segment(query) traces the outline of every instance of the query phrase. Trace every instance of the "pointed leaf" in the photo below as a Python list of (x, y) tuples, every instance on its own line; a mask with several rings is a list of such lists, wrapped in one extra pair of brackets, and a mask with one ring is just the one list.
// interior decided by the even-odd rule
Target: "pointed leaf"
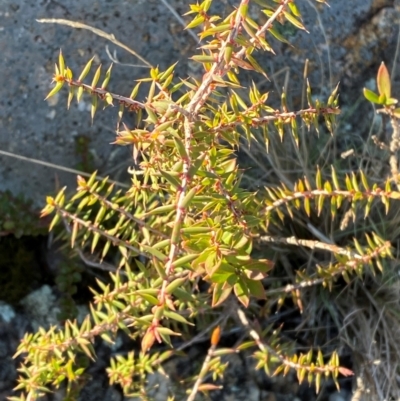
[(57, 93), (62, 87), (64, 83), (64, 81), (58, 81), (55, 86), (49, 93), (44, 100), (46, 100)]
[(78, 79), (78, 81), (82, 81), (86, 76), (89, 72), (91, 67), (92, 62), (94, 58), (93, 56), (88, 62), (84, 68), (81, 74)]
[(301, 22), (297, 19), (291, 14), (287, 12), (284, 12), (284, 14), (287, 20), (292, 24), (299, 29), (307, 31)]
[(380, 95), (384, 94), (387, 100), (391, 98), (391, 85), (389, 73), (384, 63), (385, 62), (382, 62), (379, 68), (377, 76), (377, 84), (379, 92)]
[(365, 98), (371, 102), (378, 104), (381, 104), (379, 100), (379, 96), (377, 94), (370, 90), (366, 88), (364, 88), (363, 91)]

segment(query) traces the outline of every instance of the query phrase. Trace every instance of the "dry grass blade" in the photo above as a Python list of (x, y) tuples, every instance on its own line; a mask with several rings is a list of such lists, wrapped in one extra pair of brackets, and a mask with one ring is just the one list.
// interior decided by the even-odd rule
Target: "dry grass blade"
[[(381, 289), (372, 292), (364, 286), (358, 288), (357, 299), (354, 299), (354, 291), (350, 292), (337, 303), (339, 310), (345, 317), (344, 324), (341, 330), (341, 337), (353, 351), (354, 364), (357, 370), (357, 387), (352, 399), (357, 400), (356, 395), (363, 395), (363, 400), (390, 399), (398, 399), (400, 392), (398, 367), (400, 359), (400, 351), (398, 345), (398, 338), (400, 331), (397, 307), (399, 292), (398, 279), (393, 282), (382, 282), (378, 280), (370, 285), (381, 285)], [(348, 307), (349, 301), (354, 305), (355, 310), (349, 311)]]
[(147, 67), (152, 68), (153, 66), (145, 59), (136, 52), (115, 38), (114, 34), (109, 34), (105, 32), (100, 29), (90, 26), (86, 24), (74, 21), (63, 19), (56, 19), (53, 18), (49, 19), (37, 19), (37, 22), (44, 23), (50, 23), (64, 25), (80, 29), (85, 29), (90, 31), (97, 35), (106, 39), (118, 46), (122, 48), (136, 57), (146, 65)]

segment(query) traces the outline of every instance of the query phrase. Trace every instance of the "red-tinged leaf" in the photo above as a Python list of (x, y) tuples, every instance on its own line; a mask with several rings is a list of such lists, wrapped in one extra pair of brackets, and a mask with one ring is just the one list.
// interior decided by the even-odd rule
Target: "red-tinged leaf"
[(155, 337), (154, 330), (153, 331), (150, 327), (142, 339), (141, 346), (142, 352), (145, 353), (152, 347), (155, 341)]
[(242, 280), (238, 279), (240, 280), (234, 285), (234, 292), (239, 301), (243, 304), (243, 306), (247, 308), (249, 304), (250, 299), (249, 296), (249, 290), (246, 283)]
[(384, 94), (387, 100), (391, 98), (391, 85), (389, 73), (384, 63), (385, 62), (382, 62), (379, 68), (377, 76), (377, 84), (379, 92), (380, 95)]
[(264, 273), (256, 269), (248, 270), (246, 268), (245, 272), (246, 276), (251, 280), (256, 280), (256, 281), (264, 279), (267, 275)]
[(353, 376), (354, 374), (354, 372), (349, 369), (348, 369), (344, 367), (339, 367), (338, 369), (339, 373), (346, 377)]
[(254, 67), (249, 63), (243, 60), (237, 58), (233, 56), (232, 55), (231, 60), (232, 62), (239, 67), (243, 69), (250, 70), (254, 70)]
[(263, 285), (261, 281), (250, 280), (246, 279), (246, 285), (251, 296), (253, 296), (259, 299), (264, 299), (266, 298), (265, 291)]
[(256, 260), (252, 260), (246, 264), (245, 269), (257, 272), (261, 272), (265, 274), (269, 272), (274, 266), (274, 262), (271, 261), (267, 259), (260, 259)]
[(220, 259), (216, 258), (216, 254), (215, 253), (211, 253), (207, 259), (204, 265), (205, 269), (207, 272), (209, 276), (213, 276), (218, 270), (220, 268), (222, 261), (222, 259)]
[(156, 333), (161, 334), (165, 336), (181, 336), (182, 334), (174, 331), (166, 327), (157, 327), (155, 330)]
[(224, 302), (228, 297), (232, 291), (232, 287), (226, 285), (224, 289), (222, 283), (220, 284), (215, 284), (213, 291), (212, 307), (214, 307), (218, 306)]
[(202, 383), (198, 388), (198, 390), (203, 392), (213, 390), (218, 390), (222, 388), (223, 388), (223, 386), (219, 386), (214, 384), (208, 383)]
[(46, 206), (46, 207), (41, 210), (40, 218), (42, 218), (50, 214), (54, 211), (54, 207), (53, 207), (49, 205)]

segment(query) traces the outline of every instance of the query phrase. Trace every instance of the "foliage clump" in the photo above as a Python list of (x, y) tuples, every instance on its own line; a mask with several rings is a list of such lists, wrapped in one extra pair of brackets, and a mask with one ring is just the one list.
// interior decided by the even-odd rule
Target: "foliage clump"
[(33, 206), (32, 202), (24, 197), (22, 194), (17, 196), (12, 195), (10, 191), (0, 191), (0, 208), (1, 212), (0, 219), (0, 235), (3, 236), (12, 235), (19, 239), (22, 236), (30, 236), (47, 235), (47, 222), (39, 220), (39, 213)]
[[(254, 0), (269, 20), (260, 25), (248, 15), (249, 0), (242, 0), (226, 18), (211, 14), (211, 0), (206, 0), (190, 6), (191, 21), (187, 27), (200, 29), (200, 53), (191, 58), (203, 66), (204, 74), (201, 80), (190, 78), (178, 81), (174, 77), (175, 64), (164, 71), (151, 67), (150, 76), (139, 80), (128, 97), (107, 90), (111, 74), (110, 66), (101, 82), (101, 65), (97, 68), (90, 83), (84, 82), (92, 67), (91, 59), (77, 79), (60, 54), (53, 80), (56, 84), (47, 97), (52, 96), (65, 86), (69, 87), (68, 106), (75, 97), (79, 103), (84, 94), (92, 96), (92, 119), (100, 105), (119, 107), (119, 120), (115, 144), (133, 147), (133, 166), (128, 191), (94, 173), (88, 179), (78, 176), (76, 193), (70, 198), (64, 189), (54, 197), (48, 197), (42, 216), (54, 214), (50, 228), (61, 222), (65, 225), (71, 246), (83, 255), (88, 251), (97, 256), (96, 266), (110, 271), (110, 282), (98, 280), (89, 316), (80, 324), (67, 320), (62, 327), (25, 335), (17, 353), (25, 356), (17, 389), (24, 391), (14, 400), (36, 399), (46, 392), (65, 384), (67, 391), (73, 391), (86, 370), (76, 357), (81, 354), (95, 359), (94, 342), (98, 336), (111, 344), (120, 330), (139, 343), (141, 350), (112, 357), (107, 371), (110, 383), (120, 385), (126, 395), (147, 399), (146, 377), (149, 373), (162, 370), (164, 361), (178, 354), (176, 345), (189, 342), (197, 335), (211, 337), (211, 345), (200, 370), (187, 385), (189, 401), (199, 393), (219, 388), (215, 383), (224, 373), (223, 355), (251, 349), (258, 368), (270, 375), (296, 371), (299, 382), (306, 380), (319, 390), (323, 380), (332, 380), (338, 387), (339, 375), (350, 376), (353, 372), (341, 364), (339, 350), (317, 340), (305, 351), (298, 348), (295, 340), (282, 335), (284, 327), (268, 323), (271, 316), (290, 298), (301, 313), (307, 314), (310, 287), (328, 293), (383, 271), (391, 254), (391, 243), (370, 227), (339, 245), (329, 239), (331, 230), (339, 219), (360, 215), (368, 222), (379, 211), (388, 212), (392, 202), (400, 198), (397, 188), (398, 176), (394, 172), (387, 180), (371, 182), (364, 170), (342, 173), (341, 165), (316, 167), (290, 182), (264, 186), (253, 192), (241, 184), (244, 173), (238, 166), (237, 151), (261, 143), (266, 152), (289, 141), (298, 150), (305, 146), (304, 130), (335, 134), (335, 121), (340, 112), (337, 86), (325, 101), (313, 97), (310, 85), (306, 83), (306, 108), (290, 110), (286, 93), (282, 93), (280, 106), (269, 104), (268, 93), (261, 93), (255, 83), (245, 89), (240, 75), (244, 69), (268, 77), (257, 59), (257, 52), (264, 51), (273, 56), (272, 40), (287, 42), (278, 24), (304, 30), (299, 10), (293, 0), (271, 1)], [(397, 117), (384, 65), (378, 75), (379, 96), (366, 92), (367, 99), (381, 103), (394, 122)], [(281, 245), (312, 251), (305, 266), (296, 266), (288, 277), (283, 276), (284, 265), (280, 250)], [(247, 334), (232, 348), (219, 348), (221, 334), (238, 324)], [(312, 222), (323, 221), (328, 228), (325, 234), (310, 228), (306, 236), (286, 235), (287, 221), (296, 226), (301, 234)], [(136, 114), (135, 126), (120, 123), (126, 109)], [(147, 96), (143, 101), (136, 98), (142, 86), (147, 87)], [(111, 266), (108, 259), (111, 249), (118, 250)], [(257, 316), (259, 324), (250, 323), (250, 316)]]
[(14, 305), (37, 286), (42, 278), (43, 274), (40, 264), (40, 255), (44, 237), (47, 233), (48, 229), (48, 222), (39, 219), (39, 211), (35, 209), (31, 201), (27, 200), (23, 195), (13, 196), (10, 191), (0, 191), (0, 264), (1, 300), (10, 303)]

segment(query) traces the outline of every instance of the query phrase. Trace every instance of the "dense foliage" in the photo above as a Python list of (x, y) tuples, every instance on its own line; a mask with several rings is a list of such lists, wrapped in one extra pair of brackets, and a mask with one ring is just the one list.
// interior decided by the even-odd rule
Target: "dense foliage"
[[(339, 165), (321, 168), (309, 166), (312, 172), (291, 182), (260, 187), (257, 191), (246, 189), (241, 183), (244, 171), (239, 168), (237, 152), (257, 142), (268, 152), (272, 137), (294, 142), (295, 147), (302, 147), (302, 129), (326, 131), (333, 135), (336, 117), (340, 113), (337, 86), (326, 100), (317, 100), (306, 83), (306, 108), (290, 111), (285, 92), (278, 107), (269, 104), (268, 93), (261, 93), (256, 84), (244, 89), (241, 78), (242, 69), (268, 76), (256, 59), (259, 51), (274, 53), (272, 43), (276, 40), (287, 43), (277, 26), (287, 24), (304, 31), (300, 12), (293, 0), (272, 1), (255, 0), (253, 5), (268, 19), (261, 25), (248, 14), (250, 0), (243, 0), (226, 18), (211, 14), (211, 0), (191, 4), (189, 13), (193, 18), (186, 28), (200, 29), (201, 52), (191, 58), (204, 68), (203, 79), (190, 78), (178, 81), (174, 77), (174, 65), (164, 71), (152, 67), (149, 76), (140, 80), (127, 97), (108, 91), (111, 66), (101, 82), (102, 68), (98, 66), (90, 83), (84, 83), (93, 66), (90, 59), (77, 79), (60, 54), (53, 80), (55, 84), (48, 97), (68, 87), (68, 106), (75, 97), (79, 103), (83, 96), (91, 96), (93, 119), (100, 104), (119, 107), (119, 121), (115, 144), (133, 147), (132, 179), (127, 190), (94, 174), (88, 179), (78, 176), (76, 193), (70, 198), (63, 189), (56, 197), (48, 197), (42, 216), (55, 214), (51, 225), (64, 224), (71, 246), (82, 254), (88, 251), (98, 257), (97, 266), (110, 270), (110, 281), (98, 280), (89, 316), (82, 322), (66, 321), (64, 325), (25, 335), (17, 353), (24, 356), (18, 388), (22, 393), (13, 400), (36, 400), (41, 394), (64, 385), (71, 400), (81, 386), (87, 361), (78, 354), (95, 359), (94, 342), (98, 336), (111, 344), (120, 330), (141, 343), (141, 350), (113, 357), (107, 370), (111, 384), (119, 384), (125, 393), (148, 399), (146, 379), (148, 373), (162, 369), (164, 361), (180, 353), (173, 351), (179, 339), (188, 342), (199, 333), (211, 339), (211, 346), (202, 366), (186, 386), (192, 401), (199, 391), (210, 391), (218, 386), (204, 380), (221, 378), (226, 367), (222, 360), (225, 354), (251, 349), (258, 366), (269, 375), (296, 370), (299, 382), (306, 379), (319, 390), (322, 379), (338, 381), (339, 375), (351, 375), (352, 371), (341, 365), (338, 351), (320, 343), (301, 353), (296, 347), (296, 341), (281, 335), (281, 327), (263, 323), (290, 298), (301, 313), (307, 308), (305, 292), (311, 287), (319, 287), (325, 292), (385, 269), (385, 259), (391, 256), (391, 243), (372, 229), (359, 232), (340, 246), (328, 240), (330, 231), (320, 236), (286, 236), (285, 225), (308, 221), (329, 221), (326, 226), (362, 211), (362, 219), (369, 219), (380, 203), (388, 213), (392, 201), (399, 199), (396, 148), (391, 153), (391, 175), (385, 182), (370, 182), (367, 172), (359, 171), (343, 174)], [(275, 255), (280, 244), (316, 252), (305, 268), (299, 265), (289, 279), (282, 279), (280, 266)], [(390, 92), (390, 80), (386, 67), (382, 65), (378, 74), (379, 95), (365, 89), (366, 98), (381, 105), (395, 126), (399, 113)], [(248, 333), (234, 348), (217, 348), (222, 334), (235, 324)], [(125, 111), (136, 113), (136, 122), (132, 127), (121, 122)], [(144, 85), (148, 94), (144, 100), (135, 99)], [(258, 316), (259, 326), (250, 323), (250, 316)]]

